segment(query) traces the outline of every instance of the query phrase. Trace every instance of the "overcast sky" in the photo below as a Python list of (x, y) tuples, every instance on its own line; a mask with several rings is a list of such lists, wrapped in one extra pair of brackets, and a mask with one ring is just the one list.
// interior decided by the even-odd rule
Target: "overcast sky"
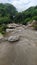
[(31, 6), (36, 6), (37, 4), (37, 0), (0, 0), (0, 3), (10, 3), (14, 5), (17, 9), (18, 11), (22, 11), (25, 10)]

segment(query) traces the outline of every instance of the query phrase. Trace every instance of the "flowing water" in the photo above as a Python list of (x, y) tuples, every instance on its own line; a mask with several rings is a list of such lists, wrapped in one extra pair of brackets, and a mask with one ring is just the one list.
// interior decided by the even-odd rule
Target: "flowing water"
[[(19, 34), (20, 35), (20, 40), (16, 42), (12, 42), (11, 44), (10, 42), (7, 41), (4, 41), (0, 43), (0, 65), (37, 65), (37, 31), (33, 31), (33, 30), (26, 29), (25, 31), (24, 29), (21, 30), (19, 29), (19, 32), (16, 32), (16, 34), (13, 33), (14, 35)], [(12, 32), (11, 35), (12, 35)], [(9, 33), (10, 34), (10, 33)], [(7, 35), (8, 36), (8, 35)]]

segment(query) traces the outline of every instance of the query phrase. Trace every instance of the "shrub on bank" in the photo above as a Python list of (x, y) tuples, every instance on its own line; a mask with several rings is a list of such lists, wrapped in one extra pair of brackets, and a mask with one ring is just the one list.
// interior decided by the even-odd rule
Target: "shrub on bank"
[(32, 19), (32, 20), (36, 20), (37, 22), (37, 16), (33, 16)]
[(8, 25), (2, 24), (4, 25), (0, 25), (0, 33), (5, 34), (7, 26)]

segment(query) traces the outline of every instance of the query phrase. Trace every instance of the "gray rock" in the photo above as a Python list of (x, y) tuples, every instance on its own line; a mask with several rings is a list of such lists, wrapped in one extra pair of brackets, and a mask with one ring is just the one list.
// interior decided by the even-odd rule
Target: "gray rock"
[(11, 32), (15, 29), (6, 29), (6, 32)]
[(14, 42), (19, 40), (20, 38), (19, 34), (18, 36), (10, 36), (8, 39), (9, 42)]

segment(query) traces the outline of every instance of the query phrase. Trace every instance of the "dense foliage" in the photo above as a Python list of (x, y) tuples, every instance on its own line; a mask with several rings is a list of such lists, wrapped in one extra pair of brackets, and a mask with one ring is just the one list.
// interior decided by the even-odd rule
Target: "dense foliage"
[(21, 23), (26, 25), (27, 23), (33, 20), (37, 20), (37, 6), (33, 7), (35, 6), (31, 7), (24, 11), (19, 13), (15, 16), (15, 22), (17, 23)]
[(7, 3), (6, 4), (2, 4), (1, 2), (0, 7), (0, 24), (6, 23), (7, 24), (12, 22), (25, 24), (26, 25), (29, 21), (36, 20), (37, 20), (37, 6), (35, 6), (31, 7), (26, 10), (22, 12), (17, 12), (16, 8), (12, 5)]
[(7, 4), (2, 4), (1, 2), (0, 7), (0, 24), (7, 23), (9, 23), (13, 21), (13, 17), (15, 16), (17, 12), (15, 7), (13, 5), (6, 3)]
[(7, 3), (5, 4), (0, 3), (0, 31), (3, 35), (5, 33), (7, 26), (8, 23), (12, 23), (15, 15), (16, 15), (17, 12), (15, 7), (12, 5)]

